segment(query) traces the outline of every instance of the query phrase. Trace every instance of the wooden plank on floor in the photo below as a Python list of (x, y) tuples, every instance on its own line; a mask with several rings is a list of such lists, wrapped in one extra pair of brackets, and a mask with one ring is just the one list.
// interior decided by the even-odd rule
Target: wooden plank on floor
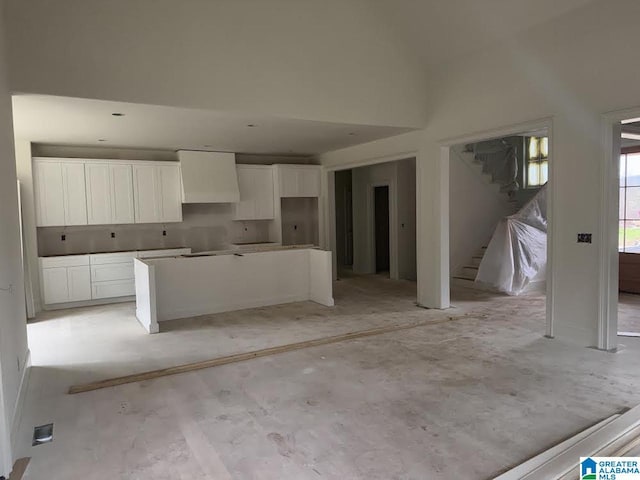
[(10, 475), (9, 480), (21, 480), (23, 477), (27, 467), (30, 461), (30, 457), (24, 457), (26, 458), (21, 458), (16, 461), (13, 467), (12, 473)]
[(467, 318), (485, 318), (487, 315), (470, 315), (466, 314), (458, 316), (418, 323), (398, 324), (353, 332), (273, 347), (242, 353), (161, 369), (108, 379), (81, 385), (70, 386), (68, 394), (76, 394), (126, 384), (139, 382), (172, 375), (225, 365), (249, 360), (303, 349), (373, 336), (405, 330), (451, 322)]

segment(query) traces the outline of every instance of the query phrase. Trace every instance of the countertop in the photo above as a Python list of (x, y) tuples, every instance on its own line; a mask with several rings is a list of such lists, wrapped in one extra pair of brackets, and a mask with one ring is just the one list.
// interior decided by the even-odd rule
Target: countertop
[(99, 254), (112, 254), (132, 252), (140, 252), (170, 250), (183, 249), (190, 248), (183, 246), (179, 246), (177, 247), (163, 247), (159, 248), (137, 249), (133, 249), (113, 251), (95, 251), (80, 253), (69, 253), (46, 255), (40, 255), (39, 258), (61, 257), (70, 256), (94, 255)]
[(321, 249), (317, 246), (312, 244), (305, 244), (303, 245), (292, 245), (284, 246), (280, 245), (272, 246), (266, 245), (261, 247), (257, 247), (242, 249), (234, 249), (186, 254), (178, 255), (171, 255), (146, 259), (138, 259), (145, 262), (160, 260), (168, 258), (174, 258), (178, 259), (183, 258), (187, 259), (191, 258), (195, 258), (219, 256), (231, 255), (242, 256), (246, 254), (279, 251), (302, 249)]

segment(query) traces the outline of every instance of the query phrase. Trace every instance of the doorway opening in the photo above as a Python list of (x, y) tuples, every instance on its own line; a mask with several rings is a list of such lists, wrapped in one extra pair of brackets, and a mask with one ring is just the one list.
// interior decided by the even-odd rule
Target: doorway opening
[(640, 119), (631, 119), (620, 122), (619, 172), (618, 239), (618, 311), (617, 332), (618, 336), (640, 336), (640, 269)]
[(449, 248), (450, 280), (452, 302), (463, 301), (474, 294), (470, 290), (480, 290), (491, 296), (504, 295), (524, 295), (531, 297), (530, 314), (546, 322), (545, 335), (552, 336), (548, 314), (547, 283), (548, 242), (550, 226), (547, 215), (550, 192), (548, 183), (553, 162), (551, 144), (551, 128), (544, 125), (520, 130), (505, 131), (501, 136), (494, 135), (466, 140), (448, 147), (449, 191)]
[(330, 210), (330, 241), (335, 261), (335, 279), (341, 279), (350, 276), (379, 274), (392, 280), (408, 280), (415, 283), (417, 276), (416, 243), (416, 164), (415, 157), (372, 164), (330, 172)]
[(373, 187), (374, 197), (374, 232), (375, 254), (375, 269), (377, 274), (386, 273), (388, 276), (390, 267), (390, 234), (389, 230), (390, 226), (389, 215), (389, 185)]

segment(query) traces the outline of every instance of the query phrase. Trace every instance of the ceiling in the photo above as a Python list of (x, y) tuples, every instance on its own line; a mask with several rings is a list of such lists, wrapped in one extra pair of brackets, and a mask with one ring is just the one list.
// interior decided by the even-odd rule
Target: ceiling
[(373, 0), (381, 19), (387, 23), (407, 44), (412, 45), (414, 53), (424, 61), (427, 66), (434, 67), (471, 54), (493, 43), (506, 40), (586, 5), (595, 0), (430, 0)]
[[(15, 137), (44, 144), (178, 150), (189, 149), (264, 154), (301, 155), (313, 155), (400, 134), (411, 130), (404, 128), (333, 123), (264, 116), (251, 116), (212, 111), (39, 95), (14, 95), (13, 101)], [(121, 112), (124, 116), (112, 116)]]
[[(623, 148), (634, 147), (640, 146), (640, 120), (634, 119), (630, 119), (632, 120), (623, 122), (622, 129), (622, 134), (621, 145)], [(625, 138), (625, 134), (629, 135), (632, 138)]]

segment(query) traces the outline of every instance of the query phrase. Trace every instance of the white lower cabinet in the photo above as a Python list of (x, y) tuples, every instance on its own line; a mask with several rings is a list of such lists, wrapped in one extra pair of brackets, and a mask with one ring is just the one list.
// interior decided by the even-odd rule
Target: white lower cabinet
[(131, 280), (117, 280), (92, 283), (92, 299), (100, 299), (122, 297), (135, 295), (135, 282), (132, 278)]
[(59, 257), (41, 258), (41, 273), (44, 301), (45, 305), (91, 300), (91, 290), (90, 269), (88, 256), (73, 256), (74, 258)]
[(68, 302), (73, 302), (89, 300), (91, 298), (90, 277), (90, 270), (89, 266), (67, 267), (67, 279), (69, 290)]
[(80, 255), (72, 255), (56, 257), (44, 257), (40, 258), (43, 299), (46, 306), (66, 303), (127, 297), (135, 296), (134, 259), (186, 254), (191, 252), (190, 248), (121, 252), (100, 254)]
[(69, 297), (69, 290), (67, 280), (67, 267), (57, 267), (55, 268), (50, 268), (42, 269), (43, 292), (45, 304), (51, 304), (67, 302)]

